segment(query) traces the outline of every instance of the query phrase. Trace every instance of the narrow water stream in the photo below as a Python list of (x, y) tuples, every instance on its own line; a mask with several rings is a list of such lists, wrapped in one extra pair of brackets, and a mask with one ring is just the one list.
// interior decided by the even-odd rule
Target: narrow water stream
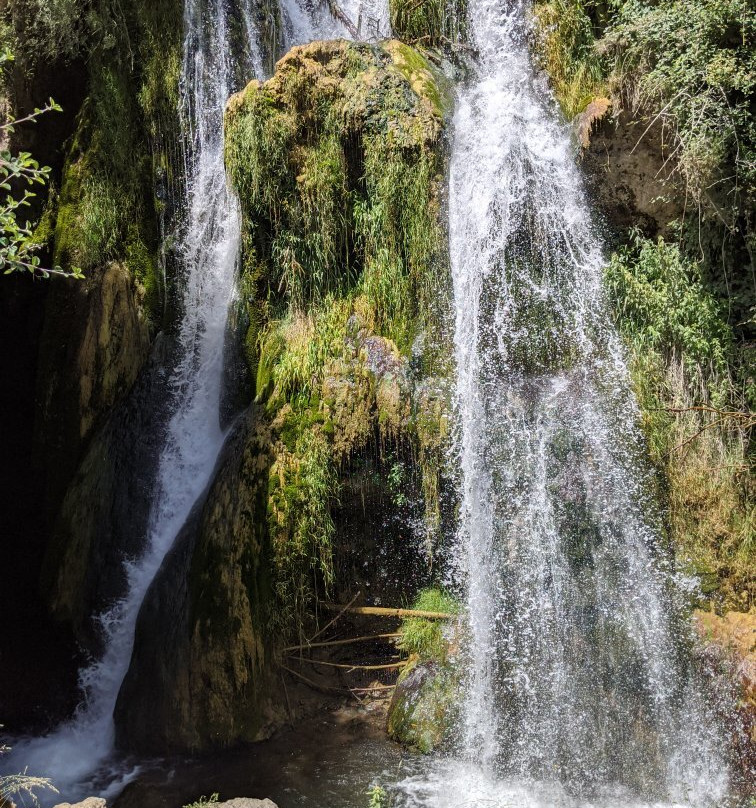
[[(115, 752), (114, 707), (131, 659), (137, 616), (147, 591), (196, 501), (207, 487), (227, 433), (220, 426), (220, 408), (224, 370), (223, 354), (227, 319), (234, 291), (240, 245), (240, 213), (237, 201), (228, 187), (224, 167), (223, 116), (226, 102), (242, 81), (265, 78), (252, 0), (185, 0), (183, 60), (180, 81), (182, 140), (184, 145), (185, 209), (179, 213), (175, 236), (178, 241), (180, 326), (173, 366), (168, 368), (171, 416), (159, 462), (143, 556), (125, 560), (126, 595), (98, 617), (104, 636), (104, 654), (80, 671), (79, 679), (84, 697), (72, 719), (45, 737), (15, 741), (13, 753), (2, 762), (8, 772), (24, 769), (49, 778), (67, 801), (92, 794), (113, 795), (138, 774), (141, 767), (127, 763)], [(378, 36), (388, 31), (388, 10), (385, 3), (352, 2), (344, 9), (354, 24), (346, 26), (332, 17), (327, 6), (287, 0), (283, 7), (286, 47), (316, 39)], [(237, 53), (232, 46), (231, 26), (236, 19), (242, 20), (245, 37)], [(52, 804), (56, 798), (44, 796)]]

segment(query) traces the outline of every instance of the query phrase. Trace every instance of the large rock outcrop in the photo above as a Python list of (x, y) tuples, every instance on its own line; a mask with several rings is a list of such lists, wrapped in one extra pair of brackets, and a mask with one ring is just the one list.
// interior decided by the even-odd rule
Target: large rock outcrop
[[(255, 739), (277, 721), (278, 677), (272, 677), (274, 649), (309, 624), (314, 598), (337, 586), (340, 544), (348, 545), (349, 563), (362, 565), (358, 521), (377, 524), (369, 539), (377, 540), (392, 508), (405, 507), (403, 498), (416, 489), (420, 522), (430, 535), (438, 520), (439, 459), (446, 433), (443, 377), (449, 363), (441, 317), (447, 273), (439, 194), (444, 170), (444, 96), (439, 87), (443, 78), (422, 54), (396, 41), (375, 46), (337, 41), (298, 47), (278, 63), (275, 75), (265, 84), (255, 81), (229, 102), (226, 123), (227, 167), (244, 209), (242, 299), (236, 317), (256, 400), (235, 426), (205, 498), (197, 506), (150, 590), (139, 617), (132, 663), (116, 707), (117, 737), (122, 747), (153, 753), (207, 749)], [(409, 530), (383, 530), (406, 547)], [(371, 487), (359, 487), (360, 473), (348, 480), (350, 470), (363, 469)], [(403, 488), (400, 470), (420, 458)], [(394, 468), (393, 489), (387, 479)]]

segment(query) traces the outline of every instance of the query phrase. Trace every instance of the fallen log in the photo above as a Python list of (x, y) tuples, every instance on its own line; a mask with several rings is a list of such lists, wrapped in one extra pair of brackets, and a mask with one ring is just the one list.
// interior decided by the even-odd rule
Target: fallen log
[(449, 613), (396, 608), (361, 606), (345, 606), (338, 604), (322, 603), (321, 607), (329, 611), (361, 615), (406, 618), (439, 619), (439, 620), (452, 619), (457, 616)]

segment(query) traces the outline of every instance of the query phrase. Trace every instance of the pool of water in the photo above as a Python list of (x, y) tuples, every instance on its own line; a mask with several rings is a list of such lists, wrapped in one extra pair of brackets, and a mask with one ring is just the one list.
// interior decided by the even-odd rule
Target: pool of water
[(219, 793), (221, 800), (236, 797), (270, 798), (281, 808), (370, 808), (370, 789), (377, 784), (387, 791), (390, 808), (697, 808), (696, 800), (684, 798), (670, 802), (641, 801), (622, 789), (610, 790), (591, 798), (579, 798), (566, 793), (558, 784), (509, 781), (490, 776), (476, 766), (455, 759), (413, 754), (388, 739), (385, 733), (385, 708), (380, 703), (365, 707), (343, 707), (300, 722), (270, 740), (199, 760), (175, 760), (144, 764), (142, 771), (115, 802), (113, 808), (178, 808), (203, 796)]

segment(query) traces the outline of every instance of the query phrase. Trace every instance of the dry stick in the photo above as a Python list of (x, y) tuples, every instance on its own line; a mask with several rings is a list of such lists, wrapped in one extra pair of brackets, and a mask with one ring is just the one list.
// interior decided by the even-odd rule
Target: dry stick
[(345, 689), (326, 685), (322, 685), (317, 683), (300, 673), (288, 667), (282, 663), (278, 665), (284, 670), (297, 677), (313, 688), (320, 691), (341, 692), (345, 692)]
[(365, 635), (352, 638), (328, 641), (314, 642), (286, 647), (282, 649), (282, 653), (287, 653), (292, 651), (303, 650), (311, 648), (342, 645), (381, 639), (397, 638), (403, 636), (403, 632), (393, 632), (391, 633), (385, 633), (370, 635)]
[(439, 619), (453, 619), (456, 615), (450, 613), (426, 611), (397, 608), (373, 607), (352, 607), (351, 603), (346, 606), (342, 606), (338, 604), (322, 603), (323, 608), (330, 611), (334, 611), (339, 610), (339, 615), (345, 612), (352, 614), (406, 618)]
[(406, 660), (401, 662), (372, 665), (366, 665), (342, 663), (337, 663), (321, 660), (309, 659), (293, 656), (289, 656), (289, 658), (296, 659), (307, 664), (320, 665), (352, 671), (355, 670), (374, 670), (395, 669), (404, 667), (408, 664)]
[(347, 605), (343, 607), (339, 613), (321, 629), (312, 636), (308, 642), (308, 645), (316, 638), (322, 634), (342, 616), (345, 611), (349, 609), (358, 597), (360, 596), (361, 592), (358, 592)]
[(329, 0), (329, 9), (332, 15), (344, 25), (354, 40), (359, 40), (359, 33), (356, 27), (345, 13), (333, 0)]
[(358, 692), (363, 692), (379, 690), (391, 690), (395, 689), (396, 685), (376, 685), (374, 686), (358, 688), (350, 688), (351, 691)]
[(720, 424), (725, 422), (725, 419), (721, 418), (706, 425), (695, 433), (695, 434), (686, 439), (676, 446), (671, 449), (667, 454), (669, 457), (672, 453), (681, 449), (688, 445), (706, 431)]

